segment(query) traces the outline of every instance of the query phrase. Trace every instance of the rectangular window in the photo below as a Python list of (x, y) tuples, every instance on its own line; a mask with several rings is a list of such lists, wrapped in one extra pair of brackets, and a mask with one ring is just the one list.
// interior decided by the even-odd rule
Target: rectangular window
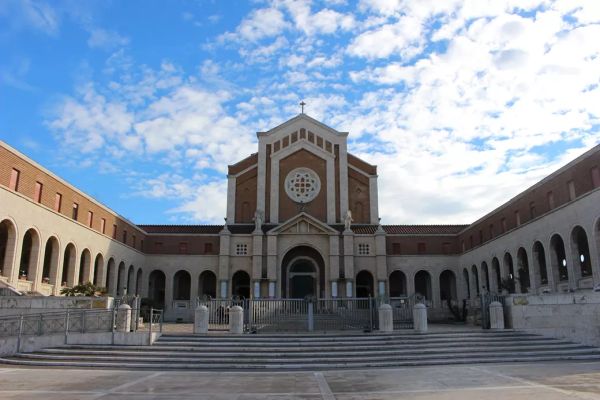
[(370, 248), (369, 244), (363, 243), (359, 243), (358, 246), (358, 255), (369, 255), (370, 253)]
[(550, 191), (547, 193), (547, 197), (548, 209), (551, 210), (555, 208), (555, 204), (554, 195), (552, 191)]
[(136, 236), (134, 235), (132, 235), (132, 247), (135, 248), (136, 246)]
[(400, 243), (393, 243), (392, 246), (392, 253), (395, 254), (401, 254), (401, 247)]
[(417, 247), (418, 253), (419, 254), (425, 254), (426, 252), (426, 243), (422, 242), (419, 242)]
[(451, 254), (452, 250), (452, 246), (451, 243), (447, 242), (444, 242), (442, 245), (442, 253), (446, 255), (447, 255)]
[(101, 218), (101, 220), (100, 229), (102, 234), (105, 234), (106, 223), (106, 219), (105, 218)]
[(600, 169), (596, 166), (591, 169), (592, 183), (594, 188), (596, 188), (600, 187)]
[(144, 242), (143, 238), (140, 242), (140, 250), (143, 251), (144, 251)]
[(520, 226), (521, 222), (521, 219), (519, 210), (515, 211), (515, 216), (516, 226)]
[(15, 191), (18, 191), (19, 184), (20, 172), (19, 170), (13, 168), (11, 172), (10, 182), (9, 184), (9, 188)]
[(507, 227), (506, 218), (502, 218), (501, 221), (502, 234), (503, 233), (505, 233), (507, 231)]
[(186, 242), (180, 242), (179, 245), (179, 253), (182, 254), (187, 254), (188, 252), (188, 243)]
[(124, 230), (122, 236), (122, 242), (125, 244), (127, 244), (127, 232), (128, 231)]
[(77, 203), (73, 203), (72, 212), (72, 218), (73, 220), (77, 220), (78, 218), (78, 205)]
[(55, 203), (54, 208), (56, 212), (61, 212), (62, 199), (62, 195), (60, 193), (56, 193), (55, 198)]
[(163, 248), (163, 243), (161, 242), (154, 242), (154, 250), (157, 252), (161, 252)]
[(575, 200), (576, 196), (575, 185), (573, 180), (569, 180), (567, 184), (568, 187), (569, 199), (571, 201)]
[(533, 219), (536, 217), (536, 211), (535, 202), (530, 202), (529, 207), (530, 214), (530, 218)]
[(88, 211), (88, 214), (87, 225), (91, 228), (93, 224), (93, 213), (92, 211)]
[(248, 253), (248, 248), (247, 244), (239, 243), (237, 244), (236, 245), (236, 255), (247, 255)]
[(211, 243), (204, 243), (204, 252), (205, 254), (209, 254), (213, 252), (213, 244)]
[(117, 225), (115, 224), (113, 224), (113, 227), (112, 238), (115, 239), (117, 238)]
[(42, 196), (43, 184), (39, 182), (36, 182), (35, 186), (34, 201), (38, 202), (36, 203), (41, 203)]

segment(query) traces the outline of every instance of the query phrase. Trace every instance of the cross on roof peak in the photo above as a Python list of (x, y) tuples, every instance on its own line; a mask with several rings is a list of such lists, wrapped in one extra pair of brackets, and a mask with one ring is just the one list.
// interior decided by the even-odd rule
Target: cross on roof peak
[(307, 104), (303, 101), (302, 100), (299, 104), (301, 107), (301, 113), (304, 114), (304, 106)]

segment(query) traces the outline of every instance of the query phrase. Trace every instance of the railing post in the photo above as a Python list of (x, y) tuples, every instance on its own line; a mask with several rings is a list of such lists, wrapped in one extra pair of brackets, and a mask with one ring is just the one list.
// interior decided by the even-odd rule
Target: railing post
[(21, 352), (20, 351), (21, 345), (21, 340), (23, 324), (23, 316), (21, 313), (19, 320), (18, 334), (17, 345), (17, 353)]
[(149, 345), (152, 345), (152, 331), (153, 313), (153, 308), (150, 308), (149, 321)]
[(373, 323), (373, 301), (371, 297), (369, 295), (369, 308), (370, 324), (370, 328), (371, 332), (374, 328)]
[(164, 308), (160, 313), (160, 320), (159, 331), (162, 335), (163, 328), (164, 316)]
[(314, 316), (313, 305), (312, 301), (309, 301), (308, 304), (308, 331), (310, 332), (314, 331)]
[(70, 316), (69, 309), (67, 309), (65, 317), (65, 326), (64, 337), (64, 341), (65, 345), (68, 344), (68, 338), (69, 326), (69, 322)]
[(113, 308), (112, 313), (111, 333), (111, 344), (114, 345), (115, 341), (115, 333), (116, 315), (116, 308)]

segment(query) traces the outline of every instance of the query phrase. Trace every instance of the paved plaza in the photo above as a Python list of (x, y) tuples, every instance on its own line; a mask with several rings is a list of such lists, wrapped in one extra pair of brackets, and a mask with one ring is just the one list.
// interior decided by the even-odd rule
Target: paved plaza
[(23, 399), (34, 400), (149, 399), (189, 399), (214, 400), (237, 399), (241, 400), (262, 399), (390, 400), (395, 399), (530, 399), (536, 396), (545, 400), (564, 399), (600, 399), (600, 363), (560, 362), (562, 363), (449, 366), (371, 370), (354, 370), (313, 372), (239, 373), (174, 372), (111, 370), (0, 368), (0, 400)]

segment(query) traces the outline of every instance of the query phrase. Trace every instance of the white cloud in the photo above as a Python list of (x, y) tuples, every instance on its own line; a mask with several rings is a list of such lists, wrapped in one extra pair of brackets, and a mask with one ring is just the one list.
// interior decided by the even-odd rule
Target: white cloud
[(109, 50), (115, 48), (124, 46), (129, 43), (129, 38), (120, 35), (116, 32), (98, 28), (90, 30), (90, 36), (87, 42), (89, 47), (94, 48), (100, 48)]

